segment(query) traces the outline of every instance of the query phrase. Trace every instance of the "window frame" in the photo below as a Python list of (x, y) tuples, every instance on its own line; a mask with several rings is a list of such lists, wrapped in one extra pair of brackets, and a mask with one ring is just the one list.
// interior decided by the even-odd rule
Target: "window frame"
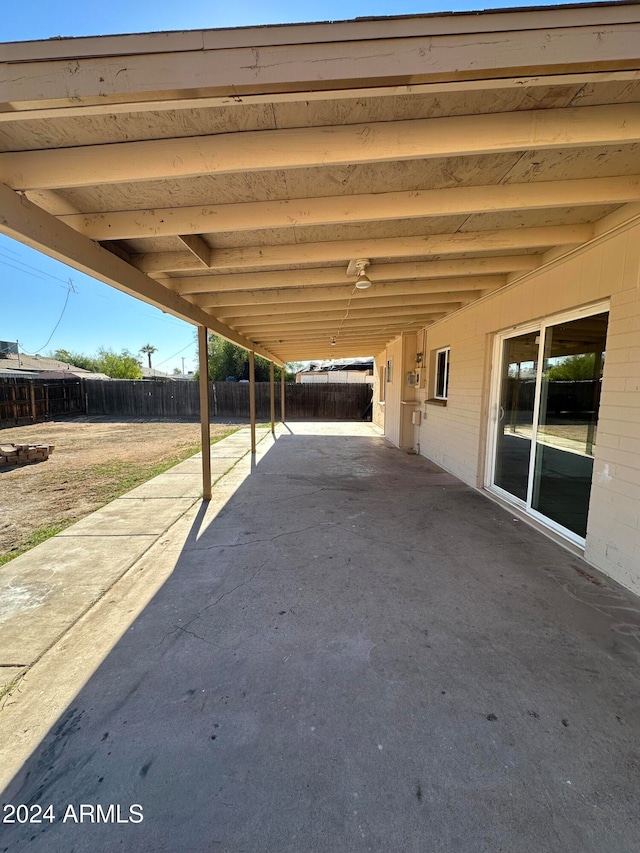
[[(434, 386), (433, 400), (448, 401), (450, 365), (450, 347), (448, 346), (436, 350), (435, 355)], [(443, 353), (445, 358), (443, 386), (442, 393), (438, 393), (439, 389), (438, 387), (439, 373), (440, 357)]]

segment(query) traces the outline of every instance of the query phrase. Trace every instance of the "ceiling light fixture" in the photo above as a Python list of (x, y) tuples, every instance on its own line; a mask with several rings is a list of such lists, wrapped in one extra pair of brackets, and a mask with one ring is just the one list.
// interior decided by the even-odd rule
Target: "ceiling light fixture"
[(355, 287), (361, 290), (368, 289), (372, 283), (366, 273), (366, 269), (370, 264), (369, 259), (360, 258), (349, 262), (347, 270), (347, 275), (350, 276), (356, 275)]

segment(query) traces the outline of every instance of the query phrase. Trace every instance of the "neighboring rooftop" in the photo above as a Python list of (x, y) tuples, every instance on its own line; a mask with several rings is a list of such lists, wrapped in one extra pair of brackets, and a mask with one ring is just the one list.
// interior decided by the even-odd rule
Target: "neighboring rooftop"
[(310, 362), (308, 365), (301, 369), (298, 373), (314, 372), (341, 371), (362, 371), (373, 370), (374, 362), (374, 357), (365, 357), (363, 358), (350, 358), (334, 359)]
[(26, 376), (30, 378), (45, 373), (51, 378), (59, 378), (74, 377), (92, 379), (110, 379), (106, 374), (92, 372), (83, 368), (52, 358), (44, 356), (9, 353), (4, 357), (0, 359), (0, 375), (7, 376)]

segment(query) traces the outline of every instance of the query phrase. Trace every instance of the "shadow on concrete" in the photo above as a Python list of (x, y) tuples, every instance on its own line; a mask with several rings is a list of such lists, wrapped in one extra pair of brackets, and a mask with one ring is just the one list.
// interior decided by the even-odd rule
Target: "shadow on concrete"
[[(54, 805), (55, 823), (1, 826), (0, 850), (85, 851), (308, 851), (457, 851), (571, 851), (591, 853), (636, 851), (640, 828), (638, 807), (640, 611), (638, 600), (526, 525), (424, 459), (399, 452), (372, 435), (303, 434), (295, 426), (278, 439), (219, 511), (203, 503), (193, 510), (133, 569), (151, 584), (165, 570), (166, 580), (94, 671), (3, 794), (2, 802)], [(142, 823), (62, 823), (67, 805), (119, 805), (124, 820), (132, 803), (143, 806)]]

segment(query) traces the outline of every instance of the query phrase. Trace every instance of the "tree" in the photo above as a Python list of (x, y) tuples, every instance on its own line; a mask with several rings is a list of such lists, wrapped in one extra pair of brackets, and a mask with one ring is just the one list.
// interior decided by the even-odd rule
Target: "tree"
[(63, 362), (67, 363), (80, 368), (94, 372), (101, 372), (98, 366), (98, 362), (96, 357), (63, 349), (56, 349), (51, 355), (51, 357)]
[(125, 349), (118, 353), (106, 348), (100, 348), (95, 356), (91, 356), (62, 349), (58, 349), (53, 353), (52, 357), (80, 368), (94, 372), (103, 373), (111, 378), (128, 379), (141, 379), (143, 375), (140, 362), (129, 350)]
[(590, 380), (594, 380), (595, 358), (595, 353), (584, 353), (565, 357), (555, 365), (549, 368), (548, 375), (549, 381), (569, 381)]
[[(249, 379), (249, 351), (214, 334), (210, 334), (208, 338), (208, 353), (209, 377), (211, 381), (223, 381), (232, 376), (237, 380)], [(270, 380), (270, 361), (256, 354), (255, 361), (255, 377), (257, 382), (265, 382)], [(281, 377), (281, 368), (275, 365), (274, 378), (279, 381)], [(295, 374), (291, 375), (285, 368), (285, 379), (295, 378)]]
[(124, 349), (119, 353), (101, 347), (98, 351), (97, 363), (99, 364), (98, 371), (104, 373), (112, 378), (123, 379), (141, 379), (143, 375), (140, 362), (129, 350)]
[(152, 370), (151, 355), (158, 351), (156, 347), (148, 343), (139, 350), (141, 354), (146, 354), (148, 357), (148, 361), (149, 369)]

